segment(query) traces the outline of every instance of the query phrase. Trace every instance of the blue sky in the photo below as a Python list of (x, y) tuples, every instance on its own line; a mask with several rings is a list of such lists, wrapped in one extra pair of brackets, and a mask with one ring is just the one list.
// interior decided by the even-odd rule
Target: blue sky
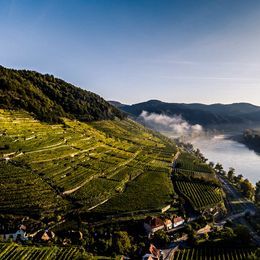
[(0, 0), (0, 64), (7, 67), (30, 69), (52, 74), (76, 85), (99, 94), (109, 100), (117, 100), (128, 104), (153, 99), (158, 99), (170, 102), (179, 102), (228, 103), (244, 101), (260, 105), (260, 1), (256, 0), (182, 0), (177, 1), (157, 0), (70, 0), (37, 1), (21, 0)]

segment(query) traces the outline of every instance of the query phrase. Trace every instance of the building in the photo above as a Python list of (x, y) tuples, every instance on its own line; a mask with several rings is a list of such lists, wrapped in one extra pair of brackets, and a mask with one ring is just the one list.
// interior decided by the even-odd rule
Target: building
[(183, 224), (185, 221), (182, 217), (177, 217), (173, 219), (173, 226), (174, 228), (179, 226)]
[(146, 231), (148, 234), (153, 233), (154, 233), (159, 230), (164, 229), (165, 227), (163, 220), (157, 217), (153, 217), (155, 218), (149, 216), (149, 217), (146, 218), (144, 222), (144, 227)]
[(165, 219), (164, 224), (166, 230), (168, 230), (172, 229), (173, 225), (172, 226), (172, 221), (169, 219)]
[(149, 249), (150, 253), (147, 254), (142, 257), (142, 260), (162, 260), (163, 258), (163, 251), (159, 249), (158, 249), (152, 244), (151, 243)]

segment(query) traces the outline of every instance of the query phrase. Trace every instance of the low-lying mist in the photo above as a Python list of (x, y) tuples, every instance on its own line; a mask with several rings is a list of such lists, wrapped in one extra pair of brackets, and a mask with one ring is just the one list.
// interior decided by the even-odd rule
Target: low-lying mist
[(209, 161), (215, 162), (220, 162), (226, 171), (230, 167), (234, 167), (237, 174), (242, 174), (255, 184), (259, 180), (258, 171), (255, 169), (260, 169), (260, 164), (259, 155), (248, 149), (245, 145), (238, 142), (234, 139), (229, 137), (242, 133), (245, 125), (217, 125), (210, 128), (204, 128), (198, 124), (193, 125), (188, 123), (185, 119), (178, 115), (170, 116), (164, 114), (150, 113), (146, 111), (143, 111), (138, 118), (141, 123), (162, 133), (171, 138), (177, 138), (183, 142), (192, 144), (194, 148), (198, 148)]
[(150, 113), (146, 111), (141, 111), (143, 112), (139, 115), (138, 120), (142, 122), (145, 125), (160, 132), (164, 133), (168, 136), (174, 138), (178, 138), (176, 137), (188, 139), (204, 135), (204, 130), (202, 126), (198, 124), (192, 125), (190, 124), (180, 115), (169, 116), (164, 114)]

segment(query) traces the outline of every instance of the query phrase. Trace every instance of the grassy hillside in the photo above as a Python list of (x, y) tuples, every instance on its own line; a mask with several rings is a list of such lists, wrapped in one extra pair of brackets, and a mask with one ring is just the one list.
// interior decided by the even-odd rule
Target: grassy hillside
[(23, 109), (34, 114), (35, 117), (43, 121), (54, 123), (58, 123), (61, 122), (61, 117), (66, 117), (72, 119), (77, 119), (81, 121), (89, 121), (119, 118), (123, 118), (124, 114), (97, 95), (88, 91), (81, 89), (51, 75), (43, 75), (37, 72), (25, 70), (19, 70), (7, 69), (1, 66), (0, 67), (0, 108), (5, 109)]
[(99, 211), (102, 206), (102, 211), (113, 213), (122, 211), (127, 212), (148, 209), (159, 209), (170, 203), (173, 190), (170, 178), (170, 164), (176, 149), (174, 143), (162, 136), (149, 130), (130, 120), (110, 120), (86, 123), (63, 118), (64, 124), (59, 124), (52, 125), (35, 120), (28, 112), (0, 110), (0, 144), (1, 172), (0, 176), (1, 188), (0, 210), (2, 213), (23, 214), (27, 215), (48, 213), (54, 209), (59, 212), (77, 209), (86, 212), (93, 210)]

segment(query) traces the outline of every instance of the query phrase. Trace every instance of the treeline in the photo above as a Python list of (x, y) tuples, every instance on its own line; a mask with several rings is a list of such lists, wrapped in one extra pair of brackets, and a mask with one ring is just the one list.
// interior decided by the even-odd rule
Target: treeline
[(253, 149), (254, 150), (258, 152), (260, 152), (260, 131), (258, 130), (250, 129), (246, 129), (243, 134), (243, 141), (248, 147)]
[(99, 96), (91, 92), (81, 89), (51, 75), (44, 75), (37, 72), (25, 70), (18, 70), (8, 69), (0, 66), (0, 108), (17, 110), (18, 109), (23, 109), (34, 114), (37, 119), (51, 123), (58, 123), (62, 122), (61, 118), (65, 117), (82, 121), (94, 121), (106, 119), (124, 118), (124, 114)]

